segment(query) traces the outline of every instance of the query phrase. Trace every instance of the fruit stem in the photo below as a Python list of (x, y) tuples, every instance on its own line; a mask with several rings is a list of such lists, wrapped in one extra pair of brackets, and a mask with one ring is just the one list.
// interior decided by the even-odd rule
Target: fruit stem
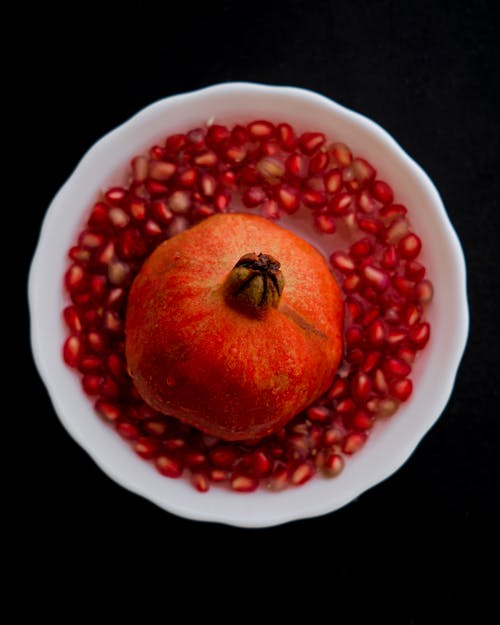
[(265, 254), (248, 253), (241, 257), (229, 274), (226, 280), (226, 298), (229, 304), (238, 308), (249, 314), (260, 315), (270, 308), (278, 308), (285, 282), (280, 267), (280, 263), (272, 256)]

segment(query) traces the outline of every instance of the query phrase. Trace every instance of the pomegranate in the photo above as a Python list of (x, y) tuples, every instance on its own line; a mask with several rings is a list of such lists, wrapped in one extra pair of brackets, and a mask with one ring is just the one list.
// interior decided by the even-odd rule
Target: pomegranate
[(243, 214), (219, 214), (162, 243), (145, 262), (134, 281), (129, 294), (126, 325), (126, 354), (129, 372), (138, 391), (149, 405), (209, 434), (227, 440), (258, 439), (275, 431), (324, 393), (331, 384), (342, 355), (343, 302), (339, 288), (323, 257), (310, 245), (292, 233), (259, 216)]
[[(391, 418), (413, 394), (412, 367), (433, 336), (425, 314), (435, 292), (422, 260), (426, 245), (412, 229), (410, 210), (396, 200), (392, 187), (379, 178), (373, 165), (339, 141), (331, 142), (322, 132), (298, 132), (289, 124), (259, 120), (230, 127), (215, 123), (172, 135), (145, 154), (133, 156), (124, 186), (106, 189), (90, 210), (87, 221), (68, 251), (69, 264), (63, 280), (69, 299), (61, 315), (69, 331), (61, 350), (65, 363), (79, 372), (82, 386), (101, 418), (127, 442), (139, 457), (151, 462), (159, 473), (172, 479), (185, 475), (201, 494), (217, 483), (239, 492), (252, 492), (261, 485), (275, 491), (304, 484), (317, 473), (332, 478), (342, 471), (350, 455), (363, 448), (378, 420)], [(270, 435), (244, 440), (224, 440), (169, 415), (145, 402), (128, 371), (125, 352), (126, 310), (131, 288), (146, 259), (167, 239), (169, 247), (189, 229), (196, 233), (199, 222), (213, 223), (241, 211), (258, 213), (271, 223), (284, 215), (310, 212), (310, 220), (328, 248), (330, 265), (344, 295), (344, 350), (341, 364), (326, 392), (319, 391), (327, 363), (322, 361), (316, 372), (298, 361), (297, 386), (314, 395), (314, 378), (319, 396), (307, 403), (304, 396), (295, 406), (306, 406), (281, 428), (270, 416)], [(268, 321), (287, 328), (304, 319), (302, 348), (311, 368), (321, 344), (309, 327), (327, 334), (318, 315), (318, 298), (327, 303), (321, 280), (307, 291), (291, 289), (299, 270), (284, 248), (266, 247), (264, 239), (240, 240), (245, 246), (231, 247), (234, 234), (206, 239), (196, 252), (207, 262), (194, 273), (213, 280), (196, 282), (191, 272), (171, 278), (170, 287), (196, 292), (208, 296), (196, 306), (192, 297), (178, 313), (183, 318), (190, 309), (192, 322), (209, 325), (203, 314), (211, 310), (220, 324), (210, 327), (214, 340), (195, 361), (201, 376), (191, 381), (205, 389), (208, 402), (219, 403), (227, 416), (231, 402), (220, 397), (222, 376), (214, 381), (214, 366), (239, 360), (230, 347), (255, 355), (254, 360), (241, 363), (240, 373), (268, 369), (267, 389), (276, 376), (273, 369), (285, 350), (269, 352), (274, 332), (256, 332), (255, 346), (246, 341), (242, 327), (265, 327)], [(175, 368), (157, 382), (170, 399), (181, 392), (181, 358), (169, 362)], [(144, 309), (151, 305), (138, 301), (139, 314), (162, 318), (165, 326), (175, 324), (170, 311)], [(185, 354), (202, 345), (187, 322), (174, 338), (194, 337)], [(249, 282), (236, 299), (231, 297), (232, 274), (238, 285), (247, 275)], [(268, 392), (285, 419), (286, 392), (280, 398)], [(256, 386), (244, 386), (239, 398), (255, 396)], [(233, 250), (229, 256), (220, 253), (227, 245)], [(298, 356), (295, 352), (286, 350), (286, 359)], [(238, 320), (230, 329), (228, 319)], [(159, 373), (151, 362), (145, 366)], [(229, 423), (233, 437), (239, 435)]]

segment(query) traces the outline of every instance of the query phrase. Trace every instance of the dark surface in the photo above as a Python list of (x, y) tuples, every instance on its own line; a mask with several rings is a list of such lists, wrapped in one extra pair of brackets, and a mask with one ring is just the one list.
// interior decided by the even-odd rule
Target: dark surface
[[(98, 587), (123, 579), (122, 592), (149, 578), (152, 562), (161, 563), (165, 593), (181, 579), (199, 592), (215, 580), (220, 598), (229, 589), (246, 597), (274, 591), (283, 605), (301, 595), (301, 607), (343, 604), (357, 613), (360, 597), (374, 597), (366, 603), (399, 623), (427, 623), (430, 602), (449, 609), (467, 604), (479, 610), (488, 602), (486, 565), (498, 543), (494, 523), (498, 521), (499, 375), (498, 272), (499, 221), (498, 44), (499, 4), (476, 1), (454, 6), (452, 2), (296, 2), (247, 6), (239, 11), (229, 1), (175, 10), (171, 3), (135, 2), (115, 20), (105, 18), (101, 9), (62, 15), (62, 26), (38, 27), (38, 19), (50, 24), (54, 16), (30, 14), (29, 32), (22, 31), (28, 60), (19, 65), (24, 84), (31, 86), (21, 98), (27, 111), (36, 105), (37, 119), (31, 119), (22, 162), (36, 153), (41, 159), (29, 182), (29, 206), (19, 213), (23, 236), (19, 294), (22, 298), (27, 272), (45, 210), (84, 152), (101, 136), (155, 99), (223, 81), (242, 80), (309, 87), (369, 116), (385, 127), (428, 173), (439, 190), (464, 248), (467, 262), (471, 316), (471, 334), (452, 397), (442, 417), (400, 471), (344, 509), (321, 518), (263, 530), (245, 530), (182, 520), (117, 487), (64, 432), (29, 356), (27, 311), (23, 318), (23, 368), (32, 408), (23, 415), (29, 422), (29, 445), (20, 461), (27, 472), (19, 487), (29, 490), (20, 518), (31, 522), (20, 543), (37, 577), (43, 578), (46, 562), (70, 577), (87, 566), (98, 567)], [(249, 587), (252, 563), (257, 565), (258, 588)], [(284, 582), (289, 589), (282, 594), (275, 586)], [(324, 598), (318, 584), (327, 588)]]

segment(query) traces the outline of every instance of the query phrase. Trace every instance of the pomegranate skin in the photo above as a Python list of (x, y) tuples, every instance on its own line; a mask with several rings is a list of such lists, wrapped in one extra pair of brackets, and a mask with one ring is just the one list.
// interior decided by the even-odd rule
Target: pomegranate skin
[[(128, 299), (126, 322), (126, 355), (128, 369), (141, 396), (151, 406), (209, 434), (227, 440), (257, 439), (276, 431), (325, 392), (330, 386), (342, 356), (343, 301), (339, 288), (322, 255), (301, 238), (261, 217), (239, 213), (215, 215), (164, 242), (148, 258), (133, 282)], [(231, 304), (227, 294), (227, 278), (238, 260), (247, 253), (268, 254), (279, 260), (285, 284), (278, 306), (253, 315)]]

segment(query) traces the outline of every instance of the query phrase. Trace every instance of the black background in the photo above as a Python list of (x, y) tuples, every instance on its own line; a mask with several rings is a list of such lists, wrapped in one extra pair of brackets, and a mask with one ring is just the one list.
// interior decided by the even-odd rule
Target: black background
[[(363, 605), (399, 623), (431, 623), (432, 604), (451, 610), (470, 605), (477, 611), (489, 603), (487, 566), (497, 545), (499, 416), (498, 246), (499, 240), (498, 7), (497, 2), (307, 2), (295, 0), (285, 3), (205, 3), (198, 7), (181, 3), (132, 2), (113, 11), (81, 5), (52, 13), (46, 6), (13, 23), (24, 58), (17, 59), (15, 75), (26, 133), (21, 142), (20, 169), (29, 203), (16, 204), (23, 245), (17, 287), (22, 300), (29, 266), (46, 207), (83, 154), (98, 138), (156, 99), (224, 81), (243, 80), (311, 88), (375, 119), (424, 167), (438, 188), (463, 245), (467, 261), (471, 327), (468, 345), (448, 408), (405, 465), (395, 475), (340, 511), (323, 517), (268, 529), (247, 530), (189, 521), (171, 515), (114, 484), (67, 435), (56, 417), (29, 355), (27, 309), (23, 303), (23, 376), (29, 384), (20, 395), (24, 432), (13, 425), (21, 415), (17, 409), (9, 418), (23, 494), (18, 509), (22, 535), (18, 542), (33, 580), (54, 582), (46, 565), (71, 580), (90, 566), (83, 588), (104, 591), (116, 580), (122, 592), (113, 595), (118, 603), (148, 601), (167, 609), (177, 585), (209, 597), (224, 612), (224, 597), (237, 597), (247, 610), (268, 596), (284, 610), (288, 606), (308, 609), (312, 618), (325, 608), (332, 619), (339, 605), (356, 615)], [(149, 593), (135, 591), (141, 579), (151, 585)], [(152, 572), (154, 563), (160, 566), (161, 576)]]

